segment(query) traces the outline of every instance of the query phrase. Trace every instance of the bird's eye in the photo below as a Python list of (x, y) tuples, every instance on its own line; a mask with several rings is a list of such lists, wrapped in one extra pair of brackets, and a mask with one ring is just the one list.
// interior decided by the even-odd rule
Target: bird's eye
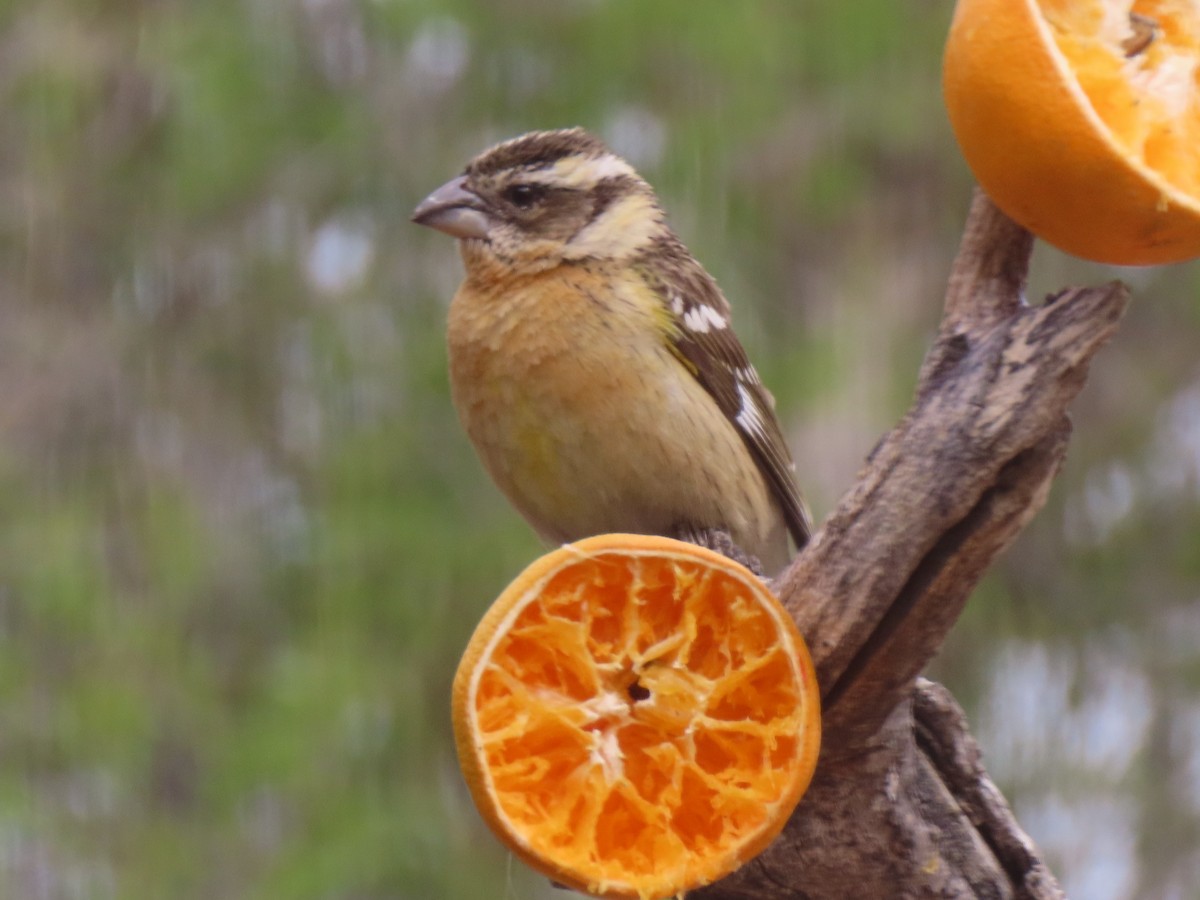
[(520, 209), (528, 210), (539, 201), (544, 191), (538, 186), (522, 183), (512, 185), (505, 189), (504, 194), (505, 199)]

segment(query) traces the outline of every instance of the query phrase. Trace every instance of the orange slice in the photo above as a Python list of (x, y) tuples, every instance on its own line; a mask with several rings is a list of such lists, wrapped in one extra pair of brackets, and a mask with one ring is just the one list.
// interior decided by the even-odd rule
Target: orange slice
[(1011, 218), (1062, 250), (1095, 261), (1129, 265), (1175, 262), (1200, 256), (1200, 10), (1193, 0), (958, 0), (943, 66), (943, 87), (949, 117), (965, 159), (985, 191)]
[(666, 898), (717, 879), (761, 851), (781, 829), (811, 779), (819, 746), (819, 696), (808, 652), (791, 618), (762, 582), (736, 562), (688, 543), (641, 535), (604, 535), (562, 547), (534, 562), (505, 590), (480, 623), (460, 663), (453, 687), (453, 720), (461, 768), (483, 818), (517, 855), (550, 878), (603, 897)]

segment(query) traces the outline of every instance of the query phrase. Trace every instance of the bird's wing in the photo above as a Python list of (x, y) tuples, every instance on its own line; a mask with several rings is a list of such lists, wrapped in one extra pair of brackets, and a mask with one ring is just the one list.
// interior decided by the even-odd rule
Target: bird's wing
[(663, 242), (638, 263), (644, 278), (660, 298), (669, 321), (667, 330), (674, 352), (710, 394), (746, 442), (781, 506), (797, 549), (804, 546), (811, 532), (811, 520), (794, 478), (794, 465), (775, 414), (773, 399), (762, 383), (731, 326), (729, 304), (712, 278), (676, 238)]

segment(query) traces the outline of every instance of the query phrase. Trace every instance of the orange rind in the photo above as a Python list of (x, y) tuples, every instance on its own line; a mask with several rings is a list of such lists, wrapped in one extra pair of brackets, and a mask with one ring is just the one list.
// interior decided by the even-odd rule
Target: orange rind
[(948, 115), (964, 157), (984, 190), (1005, 213), (1039, 237), (1069, 253), (1095, 261), (1125, 265), (1172, 263), (1200, 256), (1200, 16), (1192, 0), (958, 0), (946, 48), (943, 69), (943, 88)]

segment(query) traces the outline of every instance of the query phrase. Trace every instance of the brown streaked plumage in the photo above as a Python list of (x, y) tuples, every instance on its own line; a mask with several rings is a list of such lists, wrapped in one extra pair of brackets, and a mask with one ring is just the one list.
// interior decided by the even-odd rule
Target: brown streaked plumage
[(650, 186), (598, 139), (579, 129), (532, 133), (488, 149), (418, 207), (413, 220), (458, 236), (467, 276), (451, 306), (448, 337), (454, 404), (488, 471), (510, 500), (544, 538), (560, 542), (610, 530), (678, 534), (721, 527), (773, 572), (787, 561), (787, 533), (802, 547), (810, 528), (772, 402), (731, 328), (729, 305), (711, 277), (672, 232)]

